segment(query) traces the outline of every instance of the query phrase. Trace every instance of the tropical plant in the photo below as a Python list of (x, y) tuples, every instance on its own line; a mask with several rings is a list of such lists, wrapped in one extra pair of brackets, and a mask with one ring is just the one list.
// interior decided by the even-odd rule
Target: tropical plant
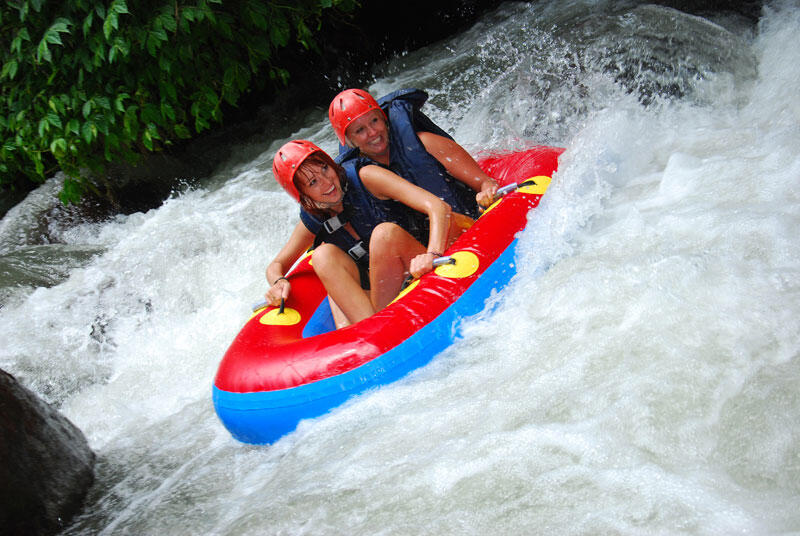
[(141, 155), (191, 137), (221, 121), (224, 103), (235, 105), (245, 92), (269, 84), (286, 84), (289, 74), (276, 60), (276, 52), (294, 41), (306, 48), (315, 49), (314, 33), (319, 30), (326, 11), (349, 12), (356, 6), (356, 0), (142, 0), (135, 3), (124, 0), (7, 0), (0, 9), (0, 184), (23, 177), (40, 182), (62, 169), (66, 177), (60, 197), (65, 203), (79, 200), (84, 189), (93, 187), (89, 177), (101, 175), (107, 163), (120, 160), (135, 161)]

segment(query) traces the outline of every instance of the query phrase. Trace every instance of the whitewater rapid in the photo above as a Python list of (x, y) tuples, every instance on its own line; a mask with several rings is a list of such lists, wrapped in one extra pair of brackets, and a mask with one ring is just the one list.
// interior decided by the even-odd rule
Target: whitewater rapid
[[(0, 365), (57, 407), (84, 432), (98, 455), (97, 478), (84, 513), (65, 534), (786, 534), (800, 532), (800, 191), (800, 46), (800, 7), (795, 1), (768, 5), (756, 29), (729, 17), (703, 19), (658, 6), (595, 2), (506, 4), (461, 35), (380, 65), (370, 91), (379, 95), (401, 87), (421, 87), (432, 95), (425, 110), (473, 153), (542, 143), (566, 147), (553, 183), (520, 238), (516, 277), (476, 317), (463, 320), (464, 337), (408, 378), (359, 397), (324, 417), (301, 423), (297, 431), (267, 448), (235, 442), (214, 416), (210, 389), (219, 359), (266, 288), (263, 271), (297, 221), (297, 206), (273, 183), (271, 157), (286, 138), (252, 140), (196, 188), (177, 194), (153, 211), (51, 230), (53, 244), (36, 244), (35, 219), (59, 185), (52, 180), (0, 221), (0, 254), (44, 278), (44, 283), (6, 283), (0, 315)], [(287, 137), (308, 138), (333, 153), (337, 143), (320, 107), (302, 111)]]

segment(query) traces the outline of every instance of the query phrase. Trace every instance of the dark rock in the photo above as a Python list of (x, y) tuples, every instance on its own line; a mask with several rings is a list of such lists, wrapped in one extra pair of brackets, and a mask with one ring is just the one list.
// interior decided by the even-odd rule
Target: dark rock
[(93, 470), (95, 457), (81, 431), (55, 410), (17, 382), (14, 377), (0, 369), (0, 534), (48, 535), (59, 532), (78, 511), (94, 478)]

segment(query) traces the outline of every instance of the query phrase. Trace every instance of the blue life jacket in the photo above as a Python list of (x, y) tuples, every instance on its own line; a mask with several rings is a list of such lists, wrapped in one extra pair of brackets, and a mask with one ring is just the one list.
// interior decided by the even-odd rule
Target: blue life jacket
[[(351, 160), (342, 164), (347, 178), (341, 183), (344, 191), (343, 203), (344, 209), (342, 213), (325, 220), (321, 219), (301, 208), (300, 219), (309, 231), (315, 235), (314, 248), (323, 242), (333, 244), (345, 251), (355, 261), (360, 271), (362, 288), (369, 289), (368, 271), (369, 265), (369, 243), (372, 232), (377, 225), (383, 222), (394, 222), (404, 228), (408, 226), (408, 207), (396, 201), (379, 199), (370, 193), (363, 184), (358, 175), (356, 161)], [(343, 226), (349, 222), (359, 237), (353, 237)]]
[[(449, 204), (454, 211), (476, 219), (480, 214), (475, 192), (467, 185), (451, 176), (440, 162), (427, 151), (417, 135), (417, 131), (426, 131), (452, 139), (452, 137), (421, 112), (420, 108), (427, 101), (428, 93), (414, 88), (395, 91), (379, 99), (378, 103), (387, 115), (389, 122), (389, 152), (390, 160), (389, 169), (410, 182), (432, 193)], [(408, 208), (409, 227), (405, 228), (424, 244), (428, 238), (428, 227), (427, 216)], [(380, 165), (347, 146), (340, 146), (339, 159), (343, 162), (356, 161), (356, 170), (368, 164)]]

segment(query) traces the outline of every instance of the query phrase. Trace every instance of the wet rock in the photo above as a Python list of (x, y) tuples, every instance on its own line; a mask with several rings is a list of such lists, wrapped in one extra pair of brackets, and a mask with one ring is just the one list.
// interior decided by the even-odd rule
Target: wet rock
[(81, 431), (54, 409), (17, 382), (14, 377), (0, 369), (0, 534), (48, 535), (60, 531), (79, 509), (94, 478), (93, 470), (95, 457)]

